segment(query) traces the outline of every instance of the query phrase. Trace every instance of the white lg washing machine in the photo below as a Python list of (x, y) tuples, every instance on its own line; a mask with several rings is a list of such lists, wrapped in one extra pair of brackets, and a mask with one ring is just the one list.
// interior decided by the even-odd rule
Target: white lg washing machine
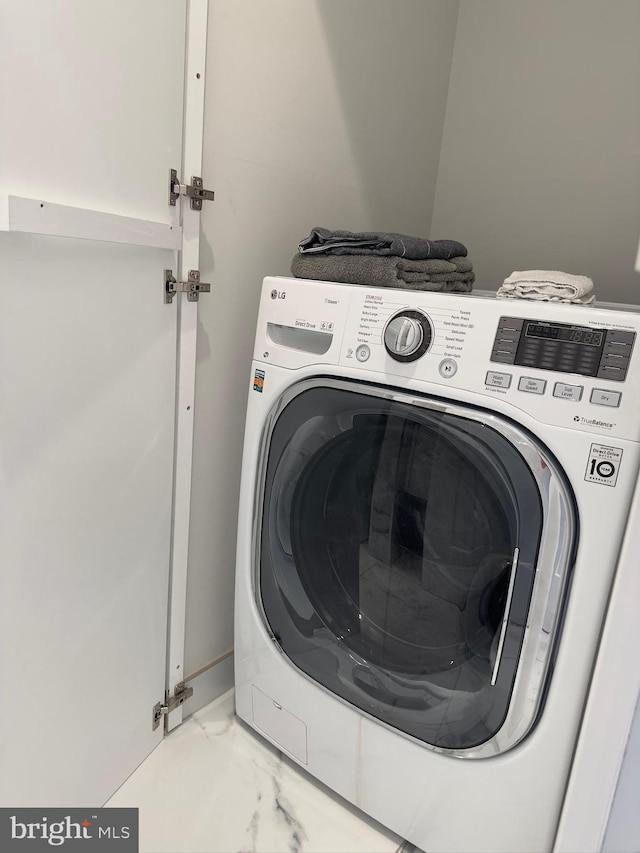
[(238, 716), (318, 779), (395, 832), (427, 851), (551, 851), (640, 458), (640, 362), (634, 353), (640, 314), (607, 308), (384, 289), (268, 277), (262, 291), (249, 396), (240, 505), (235, 614), (236, 705)]

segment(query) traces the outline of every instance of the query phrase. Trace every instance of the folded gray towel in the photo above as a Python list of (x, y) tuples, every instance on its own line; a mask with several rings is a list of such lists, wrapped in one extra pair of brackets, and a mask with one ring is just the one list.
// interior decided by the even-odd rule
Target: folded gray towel
[[(421, 275), (454, 272), (460, 271), (453, 258), (449, 261), (440, 259), (414, 260), (403, 258), (396, 258), (396, 263), (398, 270), (404, 273)], [(464, 258), (459, 260), (465, 260)]]
[(342, 230), (331, 230), (316, 226), (298, 246), (300, 254), (321, 253), (336, 255), (373, 255), (394, 256), (412, 259), (449, 259), (456, 256), (465, 257), (468, 249), (461, 243), (451, 240), (432, 240), (400, 234), (383, 232), (362, 232), (358, 233)]
[(399, 277), (407, 283), (425, 281), (435, 282), (452, 281), (474, 281), (475, 275), (472, 271), (464, 272), (459, 272), (455, 271), (451, 272), (435, 273), (426, 275), (416, 272), (403, 272), (399, 273)]
[[(408, 266), (404, 259), (393, 256), (359, 255), (341, 256), (322, 254), (309, 256), (298, 252), (293, 258), (291, 264), (291, 272), (295, 277), (362, 285), (442, 292), (470, 292), (476, 276), (472, 269), (459, 273), (454, 263), (449, 263), (451, 271), (434, 271), (434, 262), (430, 260), (411, 262), (412, 271), (407, 271), (400, 266)], [(424, 269), (423, 273), (418, 270), (421, 264)]]
[(451, 259), (451, 263), (455, 264), (456, 268), (458, 272), (468, 272), (472, 271), (473, 267), (471, 261), (466, 257), (455, 257)]

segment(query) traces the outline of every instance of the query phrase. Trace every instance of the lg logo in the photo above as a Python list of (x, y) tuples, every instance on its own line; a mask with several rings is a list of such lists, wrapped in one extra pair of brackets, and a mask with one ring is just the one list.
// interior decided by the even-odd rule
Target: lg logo
[(270, 294), (272, 300), (279, 299), (284, 299), (286, 298), (286, 294), (287, 293), (278, 291), (275, 289), (273, 289)]

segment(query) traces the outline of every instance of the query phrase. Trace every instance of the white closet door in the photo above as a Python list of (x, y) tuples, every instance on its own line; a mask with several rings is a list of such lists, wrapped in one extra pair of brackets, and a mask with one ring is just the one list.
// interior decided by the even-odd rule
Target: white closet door
[[(175, 209), (167, 204), (169, 168), (181, 168), (186, 0), (0, 0), (0, 193), (4, 197), (0, 234), (0, 806), (97, 806), (103, 803), (162, 738), (162, 726), (152, 731), (152, 709), (165, 693), (175, 400), (177, 306), (163, 304), (162, 269), (177, 269), (177, 253), (170, 248), (136, 244), (136, 233), (154, 234), (180, 227)], [(100, 239), (50, 236), (68, 232), (70, 223)], [(114, 227), (96, 215), (113, 214)]]

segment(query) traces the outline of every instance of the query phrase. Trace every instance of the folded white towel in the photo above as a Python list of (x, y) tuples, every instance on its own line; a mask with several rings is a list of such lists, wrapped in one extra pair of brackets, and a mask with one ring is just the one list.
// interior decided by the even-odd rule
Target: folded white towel
[(542, 270), (529, 270), (527, 271), (515, 271), (505, 280), (497, 292), (498, 298), (515, 298), (545, 301), (554, 301), (576, 303), (587, 305), (595, 301), (595, 297), (592, 293), (593, 287), (593, 281), (585, 276), (568, 274), (560, 271)]

